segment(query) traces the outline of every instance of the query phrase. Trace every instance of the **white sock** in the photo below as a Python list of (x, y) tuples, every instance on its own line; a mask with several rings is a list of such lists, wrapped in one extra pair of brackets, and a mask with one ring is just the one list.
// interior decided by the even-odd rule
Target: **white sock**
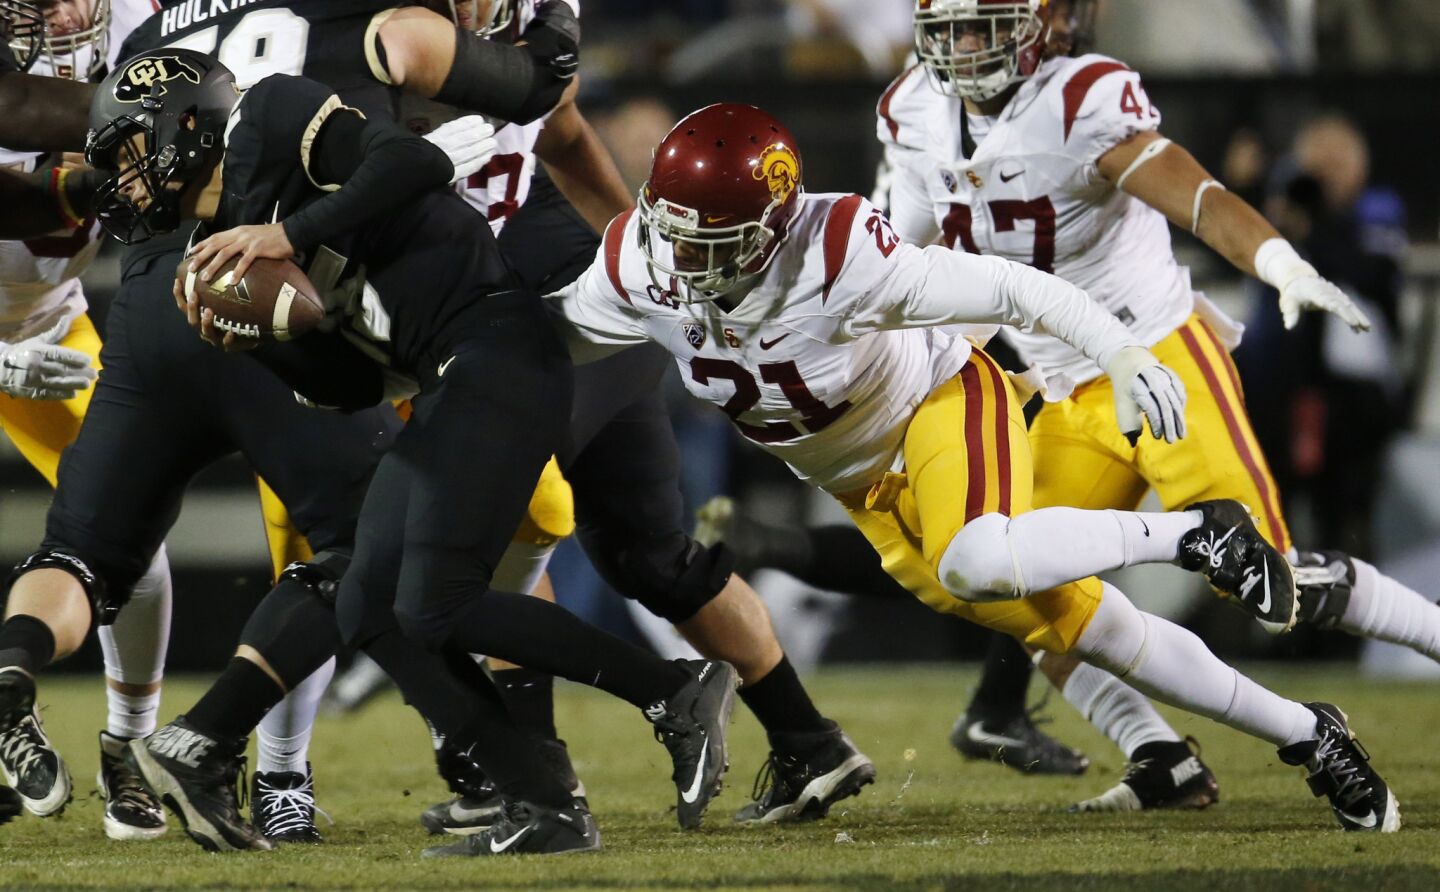
[(498, 591), (522, 594), (530, 594), (547, 568), (550, 558), (556, 547), (556, 543), (543, 545), (521, 542), (511, 542), (504, 553), (493, 574), (491, 587)]
[(335, 671), (335, 660), (333, 657), (289, 692), (284, 699), (269, 711), (257, 729), (257, 773), (294, 772), (303, 774), (306, 770), (309, 746), (319, 702)]
[[(163, 677), (171, 624), (172, 590), (167, 554), (163, 543), (153, 557), (150, 566), (133, 588), (131, 597), (113, 625), (100, 627), (98, 632), (103, 654), (107, 679), (126, 684), (149, 685), (158, 683)], [(107, 688), (108, 717), (106, 730), (113, 735), (128, 737), (146, 736), (155, 730), (159, 693), (132, 698)]]
[(1022, 597), (1097, 574), (1137, 564), (1174, 561), (1181, 537), (1204, 520), (1199, 511), (1150, 513), (1053, 507), (1034, 510), (1011, 518), (997, 513), (985, 514), (962, 527), (947, 546), (938, 564), (939, 578), (948, 591), (964, 601), (981, 601)]
[(1141, 745), (1155, 742), (1179, 742), (1181, 738), (1158, 713), (1149, 699), (1105, 670), (1088, 664), (1080, 664), (1069, 677), (1061, 693), (1085, 718), (1115, 744), (1129, 759)]
[(1440, 660), (1440, 606), (1395, 580), (1382, 574), (1371, 564), (1352, 558), (1356, 578), (1347, 607), (1337, 627), (1351, 633), (1407, 646), (1435, 660)]
[(1221, 661), (1194, 634), (1161, 618), (1138, 611), (1122, 592), (1105, 582), (1102, 600), (1075, 649), (1081, 658), (1113, 673), (1140, 691), (1160, 701), (1209, 718), (1281, 747), (1315, 737), (1316, 717), (1305, 706), (1272, 693)]
[(157, 725), (157, 714), (161, 696), (158, 691), (152, 694), (140, 696), (132, 696), (121, 693), (107, 686), (107, 732), (112, 736), (125, 739), (133, 739), (147, 736), (153, 732)]

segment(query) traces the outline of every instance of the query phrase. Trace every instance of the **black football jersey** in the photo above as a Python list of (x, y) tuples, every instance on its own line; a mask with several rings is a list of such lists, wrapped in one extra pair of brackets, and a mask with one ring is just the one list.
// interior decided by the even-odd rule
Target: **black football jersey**
[(396, 0), (170, 0), (126, 37), (118, 57), (122, 61), (142, 51), (168, 47), (182, 47), (215, 56), (235, 74), (237, 86), (244, 91), (270, 74), (304, 76), (324, 84), (341, 96), (344, 103), (371, 115), (394, 115), (393, 89), (384, 84), (373, 45), (372, 20), (405, 3)]

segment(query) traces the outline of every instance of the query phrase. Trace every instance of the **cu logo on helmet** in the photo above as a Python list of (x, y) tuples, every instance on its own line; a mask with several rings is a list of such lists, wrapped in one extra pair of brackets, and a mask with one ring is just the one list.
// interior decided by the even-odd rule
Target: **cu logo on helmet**
[(131, 64), (117, 81), (113, 92), (116, 99), (122, 102), (138, 102), (150, 94), (155, 85), (159, 85), (158, 95), (163, 95), (168, 91), (164, 83), (182, 78), (196, 85), (201, 83), (202, 73), (194, 66), (173, 55), (143, 58)]
[(759, 161), (753, 169), (752, 176), (757, 180), (765, 180), (773, 201), (782, 202), (795, 190), (799, 178), (800, 170), (798, 158), (788, 146), (778, 143), (769, 146), (762, 151)]

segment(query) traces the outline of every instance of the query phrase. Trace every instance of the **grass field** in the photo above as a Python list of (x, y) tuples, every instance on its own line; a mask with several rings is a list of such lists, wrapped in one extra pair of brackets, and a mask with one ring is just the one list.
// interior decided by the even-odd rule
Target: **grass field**
[[(103, 696), (99, 683), (72, 679), (46, 681), (42, 690), (47, 726), (75, 772), (76, 798), (62, 818), (42, 821), (27, 815), (0, 830), (0, 887), (412, 888), (492, 887), (599, 888), (825, 888), (852, 887), (1109, 889), (1440, 889), (1440, 764), (1434, 738), (1440, 727), (1440, 691), (1429, 685), (1364, 682), (1343, 668), (1260, 667), (1257, 676), (1290, 696), (1341, 702), (1400, 797), (1407, 827), (1390, 837), (1339, 833), (1322, 801), (1311, 798), (1298, 770), (1279, 764), (1271, 748), (1201, 721), (1177, 718), (1177, 727), (1202, 739), (1205, 758), (1220, 776), (1222, 804), (1205, 812), (1110, 816), (1067, 816), (1060, 807), (1113, 782), (1122, 762), (1099, 736), (1057, 700), (1052, 730), (1092, 754), (1089, 775), (1065, 780), (1028, 778), (997, 766), (964, 762), (949, 749), (945, 734), (974, 677), (968, 670), (930, 668), (829, 670), (813, 678), (815, 697), (877, 763), (881, 778), (859, 798), (846, 801), (823, 823), (768, 829), (733, 827), (728, 815), (743, 803), (765, 749), (755, 721), (737, 708), (729, 781), (699, 833), (682, 833), (674, 826), (668, 759), (639, 716), (621, 703), (567, 684), (559, 691), (558, 713), (603, 833), (606, 852), (591, 856), (420, 862), (416, 854), (428, 842), (416, 819), (421, 808), (442, 797), (421, 725), (392, 693), (358, 716), (321, 720), (313, 752), (322, 804), (335, 818), (324, 846), (235, 855), (207, 855), (177, 831), (154, 843), (116, 843), (103, 837), (94, 779)], [(165, 717), (192, 701), (201, 683), (191, 678), (167, 687)]]

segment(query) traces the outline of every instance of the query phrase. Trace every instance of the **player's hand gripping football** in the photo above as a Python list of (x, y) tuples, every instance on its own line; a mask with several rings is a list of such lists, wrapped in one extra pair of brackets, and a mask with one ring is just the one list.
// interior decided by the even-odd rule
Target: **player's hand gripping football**
[(1370, 323), (1363, 311), (1336, 285), (1316, 274), (1292, 279), (1280, 290), (1279, 304), (1286, 329), (1292, 329), (1298, 324), (1302, 310), (1321, 310), (1335, 314), (1356, 332), (1369, 331)]
[(86, 353), (59, 345), (69, 329), (70, 320), (68, 316), (43, 333), (12, 345), (0, 342), (0, 391), (16, 398), (38, 400), (65, 400), (92, 384), (97, 375)]
[(199, 277), (208, 284), (225, 264), (236, 256), (240, 258), (233, 272), (235, 280), (243, 279), (254, 259), (261, 258), (287, 260), (293, 257), (295, 250), (280, 223), (256, 225), (242, 225), (213, 234), (193, 246), (189, 252), (192, 268), (199, 269)]
[(1184, 413), (1186, 401), (1184, 384), (1174, 372), (1162, 364), (1149, 350), (1138, 347), (1128, 347), (1119, 351), (1105, 369), (1111, 380), (1118, 424), (1133, 447), (1143, 431), (1142, 419), (1148, 421), (1153, 437), (1171, 443), (1183, 438), (1186, 432)]

